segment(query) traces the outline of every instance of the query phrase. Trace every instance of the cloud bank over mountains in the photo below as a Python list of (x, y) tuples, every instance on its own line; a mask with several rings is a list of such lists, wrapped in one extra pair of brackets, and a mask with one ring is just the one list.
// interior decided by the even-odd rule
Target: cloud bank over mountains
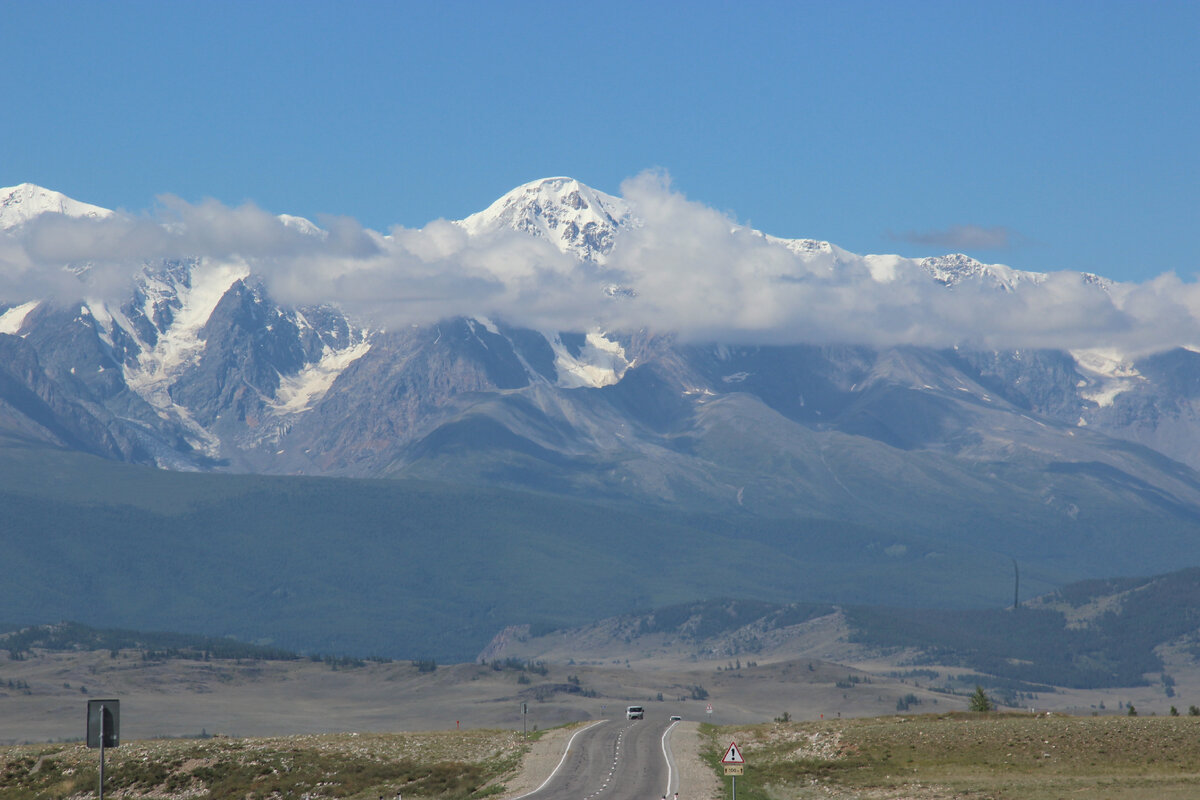
[[(279, 302), (297, 304), (334, 303), (370, 325), (385, 327), (427, 323), (455, 315), (486, 317), (541, 330), (655, 330), (690, 339), (742, 343), (842, 342), (875, 345), (967, 346), (990, 348), (1110, 349), (1127, 355), (1200, 344), (1200, 286), (1169, 271), (1145, 283), (1115, 283), (1075, 272), (1027, 273), (996, 266), (937, 280), (920, 261), (893, 256), (859, 256), (822, 243), (797, 244), (765, 235), (675, 191), (662, 173), (647, 173), (624, 182), (620, 192), (639, 224), (621, 229), (608, 256), (597, 264), (561, 250), (551, 241), (507, 228), (473, 235), (458, 223), (439, 219), (419, 229), (395, 227), (384, 233), (366, 229), (350, 218), (320, 218), (320, 229), (301, 219), (277, 216), (252, 205), (231, 208), (211, 200), (196, 204), (164, 196), (152, 216), (121, 214), (86, 219), (46, 213), (0, 236), (0, 301), (13, 304), (36, 298), (125, 300), (143, 266), (161, 259), (195, 258), (244, 264)], [(944, 234), (996, 242), (1013, 234), (1002, 229), (958, 229)]]

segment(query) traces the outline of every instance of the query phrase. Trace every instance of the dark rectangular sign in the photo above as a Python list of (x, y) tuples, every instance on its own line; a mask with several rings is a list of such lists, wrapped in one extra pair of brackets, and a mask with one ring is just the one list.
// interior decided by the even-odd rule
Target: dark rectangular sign
[(87, 747), (92, 748), (100, 748), (102, 740), (105, 748), (119, 746), (119, 701), (114, 699), (88, 700), (87, 727)]

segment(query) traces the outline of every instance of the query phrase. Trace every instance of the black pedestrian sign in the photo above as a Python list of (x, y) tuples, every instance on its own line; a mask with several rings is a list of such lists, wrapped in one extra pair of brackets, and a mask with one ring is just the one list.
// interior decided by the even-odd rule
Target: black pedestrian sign
[(722, 764), (731, 765), (741, 765), (745, 763), (744, 759), (740, 750), (735, 742), (731, 742), (729, 747), (722, 760)]
[(114, 699), (88, 700), (87, 721), (87, 748), (109, 748), (119, 746), (119, 701)]

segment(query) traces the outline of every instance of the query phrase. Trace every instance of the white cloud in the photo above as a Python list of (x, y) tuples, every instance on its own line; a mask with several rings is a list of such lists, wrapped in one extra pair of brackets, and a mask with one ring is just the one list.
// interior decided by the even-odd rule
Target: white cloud
[[(892, 257), (868, 259), (836, 249), (794, 251), (673, 190), (662, 174), (646, 174), (625, 182), (621, 192), (643, 224), (622, 234), (604, 267), (581, 263), (547, 241), (510, 230), (472, 237), (457, 225), (439, 219), (420, 229), (394, 228), (383, 235), (344, 218), (321, 219), (324, 235), (313, 236), (252, 205), (230, 208), (212, 201), (193, 205), (167, 196), (154, 219), (119, 216), (94, 221), (45, 216), (17, 231), (0, 235), (0, 301), (16, 303), (36, 297), (102, 296), (119, 301), (128, 296), (131, 281), (147, 261), (176, 257), (245, 260), (277, 300), (291, 304), (334, 303), (378, 326), (427, 323), (453, 315), (485, 316), (540, 330), (653, 329), (690, 339), (735, 342), (833, 342), (943, 346), (1091, 348), (1106, 347), (1131, 353), (1200, 344), (1200, 286), (1167, 273), (1147, 283), (1102, 285), (1071, 272), (1050, 273), (1002, 291), (984, 279), (966, 279), (949, 288), (935, 281), (914, 260)], [(603, 289), (614, 284), (634, 288), (635, 296), (612, 296)], [(87, 265), (86, 288), (63, 264)]]
[(1001, 226), (955, 225), (943, 230), (927, 231), (909, 231), (898, 233), (888, 232), (888, 239), (953, 251), (1000, 250), (1010, 248), (1020, 237), (1011, 229)]

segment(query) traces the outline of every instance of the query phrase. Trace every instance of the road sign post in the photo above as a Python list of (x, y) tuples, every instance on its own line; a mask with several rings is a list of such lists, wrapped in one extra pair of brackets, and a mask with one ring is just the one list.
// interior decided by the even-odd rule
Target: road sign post
[(105, 764), (105, 747), (119, 747), (119, 701), (115, 699), (88, 700), (86, 739), (88, 748), (99, 748), (99, 777), (98, 800), (103, 800)]
[(724, 767), (725, 776), (731, 776), (732, 786), (732, 800), (736, 800), (736, 776), (744, 774), (745, 760), (740, 750), (735, 742), (731, 742), (722, 760)]

